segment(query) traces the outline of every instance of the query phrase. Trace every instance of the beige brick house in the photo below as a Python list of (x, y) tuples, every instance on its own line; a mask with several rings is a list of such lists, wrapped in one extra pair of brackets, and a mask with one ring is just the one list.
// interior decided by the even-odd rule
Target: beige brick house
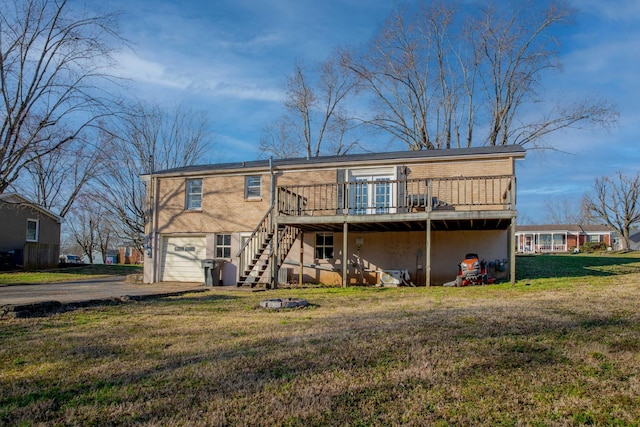
[(146, 255), (144, 261), (145, 281), (204, 281), (202, 259), (215, 259), (222, 263), (221, 278), (223, 285), (273, 285), (286, 282), (321, 283), (346, 285), (360, 283), (375, 284), (401, 276), (417, 285), (440, 285), (455, 278), (457, 263), (470, 251), (487, 260), (508, 260), (505, 278), (514, 279), (516, 196), (515, 161), (525, 157), (525, 150), (518, 146), (461, 149), (360, 154), (306, 159), (265, 160), (186, 167), (156, 172), (146, 178), (150, 189)]

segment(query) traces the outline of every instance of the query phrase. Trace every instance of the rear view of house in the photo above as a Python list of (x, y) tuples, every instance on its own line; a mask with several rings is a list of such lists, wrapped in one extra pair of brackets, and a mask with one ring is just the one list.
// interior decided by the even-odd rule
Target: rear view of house
[(149, 219), (145, 260), (145, 281), (204, 281), (203, 260), (214, 259), (224, 285), (249, 285), (293, 282), (336, 284), (379, 283), (387, 278), (406, 279), (416, 285), (438, 285), (454, 279), (459, 261), (469, 252), (477, 253), (484, 260), (507, 260), (506, 277), (514, 278), (516, 195), (515, 160), (524, 158), (525, 150), (518, 146), (363, 154), (305, 159), (268, 160), (187, 167), (161, 171), (147, 177), (149, 191)]

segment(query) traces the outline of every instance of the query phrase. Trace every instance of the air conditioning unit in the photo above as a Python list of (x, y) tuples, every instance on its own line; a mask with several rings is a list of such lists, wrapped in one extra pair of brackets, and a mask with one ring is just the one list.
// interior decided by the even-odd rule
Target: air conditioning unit
[(384, 286), (399, 286), (402, 282), (402, 270), (384, 270), (380, 272), (380, 284)]
[(289, 278), (292, 277), (293, 273), (293, 269), (291, 268), (283, 268), (281, 267), (278, 271), (278, 284), (281, 285), (285, 285), (289, 283)]

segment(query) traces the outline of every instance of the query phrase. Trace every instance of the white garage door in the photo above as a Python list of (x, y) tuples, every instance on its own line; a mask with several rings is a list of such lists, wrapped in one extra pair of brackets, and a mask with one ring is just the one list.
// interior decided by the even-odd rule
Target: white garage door
[(161, 270), (161, 281), (196, 282), (204, 282), (204, 274), (201, 266), (201, 262), (206, 256), (205, 237), (167, 237), (163, 239)]

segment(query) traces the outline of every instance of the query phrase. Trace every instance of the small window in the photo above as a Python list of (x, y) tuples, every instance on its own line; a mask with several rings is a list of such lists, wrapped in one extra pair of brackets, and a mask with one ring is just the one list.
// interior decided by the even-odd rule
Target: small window
[(216, 249), (215, 247), (216, 258), (231, 258), (231, 234), (217, 234), (216, 237)]
[(39, 220), (31, 219), (27, 219), (27, 226), (26, 241), (29, 242), (38, 242), (39, 238)]
[(329, 233), (316, 233), (316, 238), (315, 259), (333, 259), (334, 255), (333, 240), (333, 234)]
[(186, 210), (197, 210), (201, 209), (202, 205), (202, 178), (196, 179), (188, 179), (186, 189)]
[(245, 198), (249, 199), (252, 198), (261, 198), (261, 175), (256, 175), (254, 176), (247, 176), (245, 180)]

